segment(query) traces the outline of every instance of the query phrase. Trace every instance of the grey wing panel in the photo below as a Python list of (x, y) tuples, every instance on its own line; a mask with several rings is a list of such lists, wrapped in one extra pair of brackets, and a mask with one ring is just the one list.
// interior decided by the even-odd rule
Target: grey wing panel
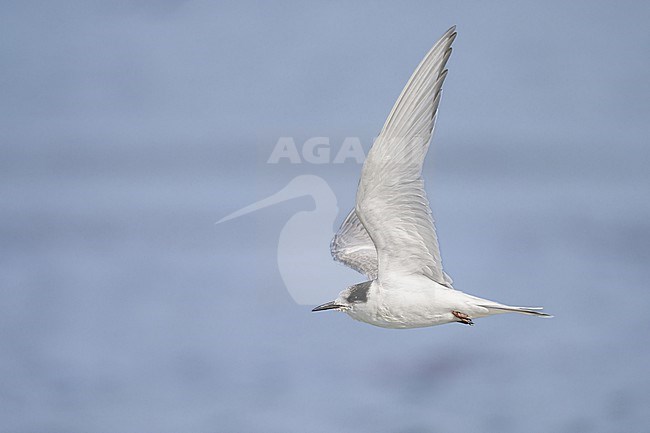
[(377, 252), (371, 238), (353, 209), (348, 215), (338, 231), (332, 240), (330, 247), (332, 257), (337, 261), (365, 275), (371, 279), (377, 279)]

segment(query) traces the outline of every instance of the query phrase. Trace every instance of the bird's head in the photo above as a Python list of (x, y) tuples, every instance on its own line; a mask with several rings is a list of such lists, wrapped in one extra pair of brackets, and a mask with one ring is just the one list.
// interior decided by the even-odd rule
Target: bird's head
[(349, 310), (360, 304), (367, 303), (373, 281), (367, 281), (349, 287), (340, 293), (336, 300), (315, 307), (312, 311), (317, 312), (315, 311), (335, 310), (344, 311)]

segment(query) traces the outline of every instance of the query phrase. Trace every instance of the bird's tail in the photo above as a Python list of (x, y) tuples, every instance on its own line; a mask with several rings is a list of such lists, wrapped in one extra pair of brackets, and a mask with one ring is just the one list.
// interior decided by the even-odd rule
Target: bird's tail
[(541, 311), (544, 307), (520, 307), (503, 305), (499, 304), (495, 305), (485, 304), (487, 305), (480, 305), (480, 306), (487, 308), (495, 313), (500, 313), (513, 312), (541, 317), (549, 318), (554, 316), (548, 314)]

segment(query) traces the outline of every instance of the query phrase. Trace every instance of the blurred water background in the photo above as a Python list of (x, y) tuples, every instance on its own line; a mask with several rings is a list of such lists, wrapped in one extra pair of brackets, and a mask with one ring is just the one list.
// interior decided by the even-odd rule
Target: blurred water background
[[(650, 294), (650, 88), (650, 5), (646, 2), (308, 2), (95, 1), (25, 2), (0, 5), (0, 433), (352, 432), (649, 432)], [(311, 136), (329, 136), (333, 155), (347, 136), (359, 137), (367, 149), (408, 77), (429, 47), (452, 23), (459, 26), (434, 142), (425, 170), (446, 269), (460, 290), (513, 304), (543, 305), (556, 316), (552, 321), (509, 315), (479, 321), (473, 328), (454, 324), (410, 331), (385, 330), (354, 322), (343, 314), (312, 314), (309, 307), (295, 303), (280, 279), (276, 255), (279, 232), (292, 214), (315, 206), (306, 196), (221, 225), (213, 224), (224, 215), (278, 191), (298, 174), (321, 175), (338, 195), (338, 226), (351, 206), (361, 166), (350, 160), (343, 164), (266, 164), (279, 136), (294, 136), (298, 147)], [(311, 264), (318, 275), (342, 268), (329, 261)], [(334, 276), (330, 281), (332, 298), (344, 288)], [(348, 285), (364, 279), (350, 271)]]

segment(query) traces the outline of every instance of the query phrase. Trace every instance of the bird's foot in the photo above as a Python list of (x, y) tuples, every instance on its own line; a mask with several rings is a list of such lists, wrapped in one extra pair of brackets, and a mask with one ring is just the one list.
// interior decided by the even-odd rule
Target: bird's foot
[(466, 314), (455, 310), (451, 312), (458, 320), (459, 318), (459, 322), (462, 323), (472, 326), (474, 324), (469, 315)]

